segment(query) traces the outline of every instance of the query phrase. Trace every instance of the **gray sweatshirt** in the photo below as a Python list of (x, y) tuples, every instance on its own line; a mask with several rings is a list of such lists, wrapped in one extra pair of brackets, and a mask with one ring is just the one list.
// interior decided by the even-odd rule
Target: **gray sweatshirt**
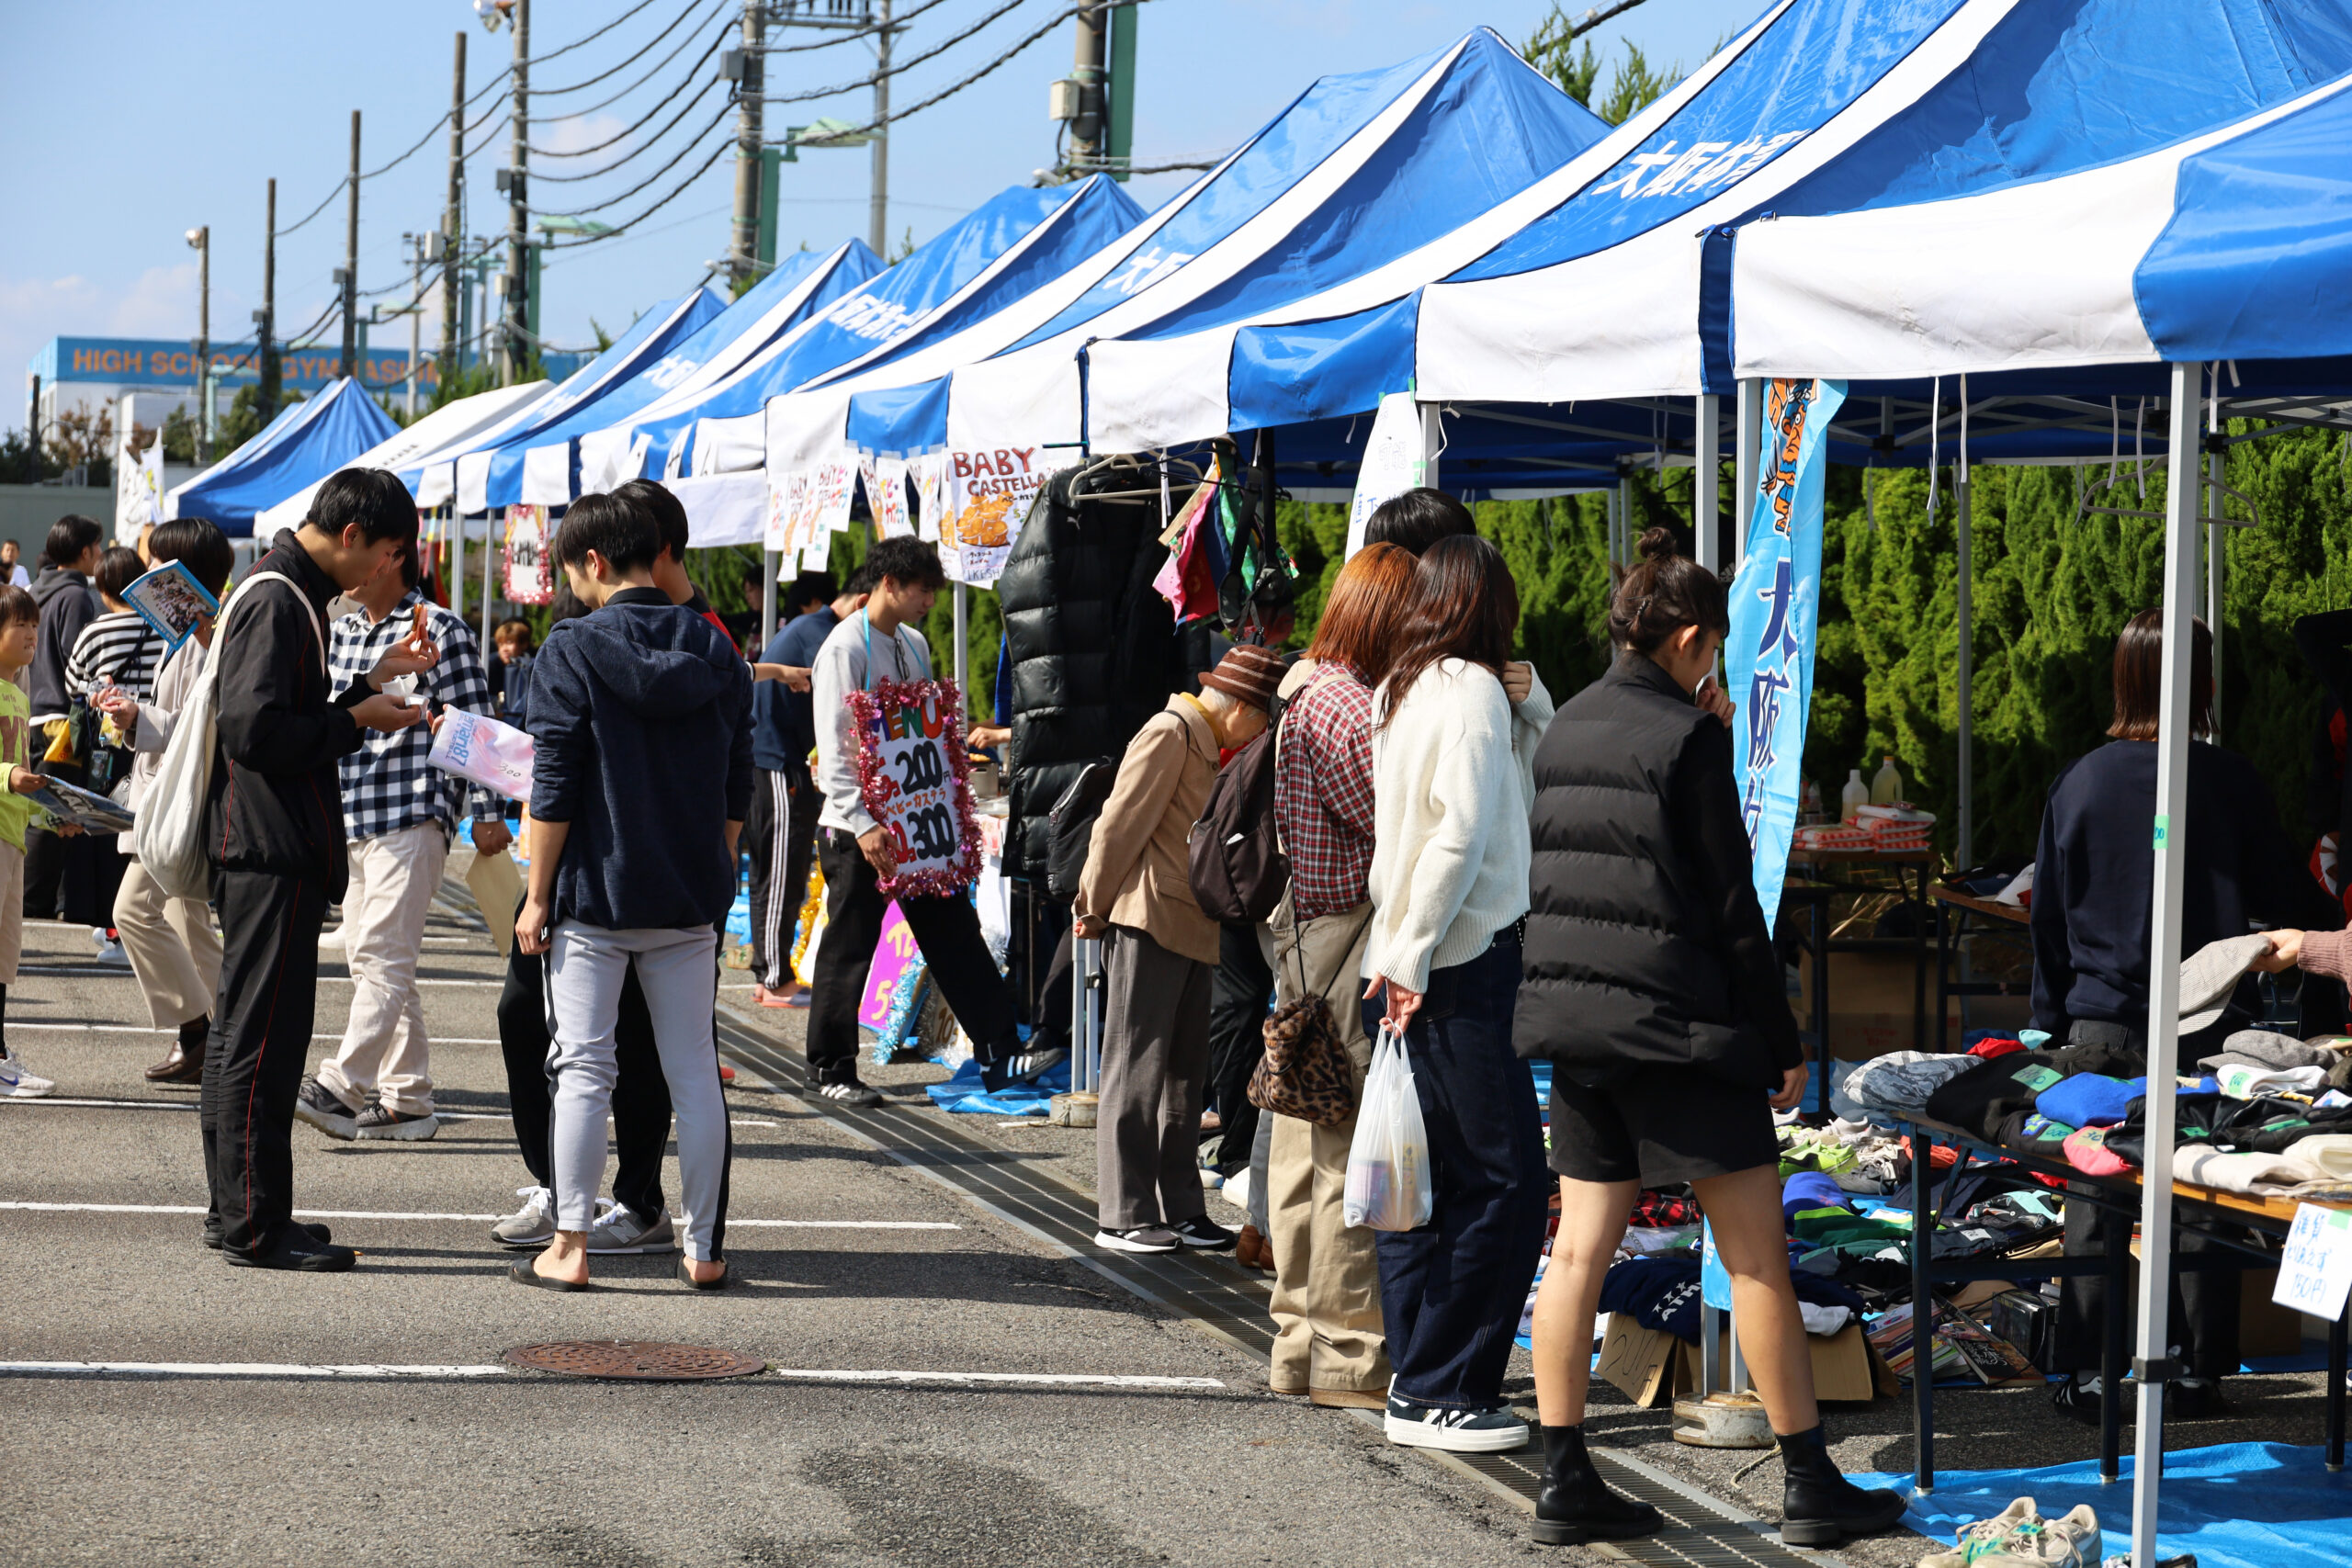
[[(812, 710), (816, 719), (817, 754), (816, 781), (824, 796), (819, 827), (837, 829), (858, 837), (876, 826), (862, 801), (855, 761), (856, 741), (846, 695), (868, 685), (868, 620), (863, 611), (838, 625), (818, 652), (812, 669)], [(902, 624), (892, 637), (872, 635), (876, 679), (911, 680), (931, 678), (932, 670), (926, 640), (916, 627)]]

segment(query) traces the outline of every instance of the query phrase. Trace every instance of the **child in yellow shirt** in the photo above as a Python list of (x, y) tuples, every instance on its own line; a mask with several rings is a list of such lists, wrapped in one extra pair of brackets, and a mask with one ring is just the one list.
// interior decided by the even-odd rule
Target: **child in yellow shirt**
[(6, 769), (7, 788), (0, 793), (0, 1098), (38, 1098), (53, 1092), (54, 1083), (29, 1072), (4, 1037), (6, 988), (16, 984), (22, 941), (26, 825), (39, 808), (26, 796), (41, 787), (43, 780), (28, 767), (30, 701), (20, 682), (37, 650), (40, 608), (25, 588), (0, 585), (0, 768)]

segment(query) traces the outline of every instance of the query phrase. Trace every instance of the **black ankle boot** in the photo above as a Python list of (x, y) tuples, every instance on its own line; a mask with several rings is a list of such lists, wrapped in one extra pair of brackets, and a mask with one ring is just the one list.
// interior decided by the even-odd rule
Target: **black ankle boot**
[(1797, 1546), (1834, 1546), (1849, 1537), (1876, 1533), (1891, 1528), (1902, 1519), (1908, 1500), (1898, 1491), (1860, 1489), (1847, 1481), (1826, 1451), (1824, 1428), (1818, 1424), (1805, 1432), (1777, 1438), (1784, 1463), (1783, 1543)]
[(1546, 1470), (1536, 1507), (1532, 1539), (1542, 1544), (1579, 1544), (1593, 1540), (1620, 1540), (1653, 1534), (1659, 1529), (1663, 1518), (1657, 1508), (1617, 1493), (1600, 1477), (1587, 1453), (1582, 1426), (1541, 1427)]

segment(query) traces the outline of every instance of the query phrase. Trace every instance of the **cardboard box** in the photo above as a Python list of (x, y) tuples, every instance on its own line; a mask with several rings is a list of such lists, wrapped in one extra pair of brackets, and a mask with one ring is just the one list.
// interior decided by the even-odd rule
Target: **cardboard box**
[[(2278, 1273), (2277, 1268), (2249, 1268), (2241, 1274), (2240, 1355), (2244, 1359), (2297, 1355), (2301, 1351), (2305, 1334), (2305, 1315), (2272, 1302)], [(2131, 1246), (2134, 1261), (2128, 1272), (2128, 1290), (2134, 1303), (2138, 1299), (2140, 1244), (2136, 1235)]]
[[(1828, 964), (1828, 1044), (1830, 1055), (1838, 1059), (1860, 1060), (1915, 1047), (1915, 960), (1910, 953), (1831, 953)], [(1800, 957), (1798, 995), (1791, 1000), (1801, 1031), (1813, 1027), (1812, 956), (1808, 953)], [(1956, 1041), (1961, 1022), (1960, 998), (1947, 999), (1947, 1021)], [(1934, 1049), (1932, 979), (1929, 976), (1927, 1049)]]
[[(1697, 1390), (1700, 1378), (1699, 1348), (1666, 1332), (1645, 1327), (1630, 1315), (1616, 1313), (1611, 1316), (1595, 1372), (1646, 1409), (1669, 1404), (1676, 1396)], [(1870, 1348), (1859, 1324), (1850, 1324), (1838, 1335), (1826, 1337), (1808, 1336), (1816, 1394), (1823, 1401), (1866, 1402), (1881, 1393), (1894, 1395), (1898, 1385)], [(1728, 1368), (1730, 1341), (1726, 1335), (1723, 1341), (1723, 1364)]]

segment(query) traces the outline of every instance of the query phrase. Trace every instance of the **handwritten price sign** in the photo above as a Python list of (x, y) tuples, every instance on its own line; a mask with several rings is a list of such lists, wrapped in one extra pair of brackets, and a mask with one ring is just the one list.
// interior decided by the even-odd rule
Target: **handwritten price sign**
[(848, 694), (859, 737), (857, 762), (863, 803), (891, 840), (898, 870), (878, 884), (884, 894), (936, 897), (960, 892), (977, 878), (981, 865), (981, 845), (967, 779), (960, 690), (953, 681), (885, 681), (873, 691)]
[(2342, 1314), (2352, 1281), (2352, 1211), (2327, 1209), (2300, 1203), (2282, 1254), (2273, 1297), (2274, 1303), (2331, 1322)]

